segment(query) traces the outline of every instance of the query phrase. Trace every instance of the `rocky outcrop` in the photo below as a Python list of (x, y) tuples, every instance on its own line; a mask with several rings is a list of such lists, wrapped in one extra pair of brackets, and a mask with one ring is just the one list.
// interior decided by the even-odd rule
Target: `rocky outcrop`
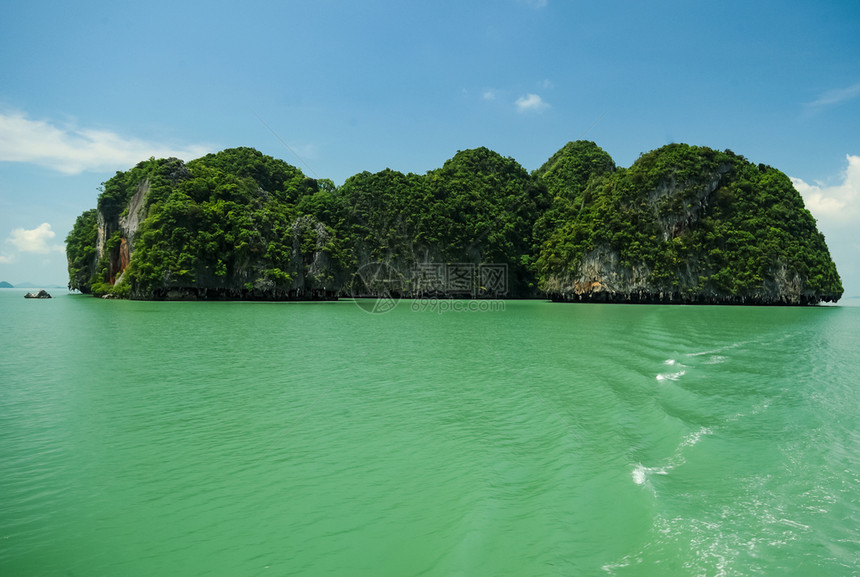
[(557, 302), (637, 303), (646, 304), (714, 304), (737, 305), (812, 305), (824, 302), (837, 302), (842, 294), (821, 293), (804, 289), (803, 277), (796, 271), (790, 270), (786, 263), (780, 262), (758, 291), (748, 294), (725, 294), (707, 287), (700, 287), (699, 271), (695, 267), (695, 263), (685, 262), (677, 270), (676, 288), (665, 288), (655, 284), (650, 278), (651, 270), (643, 264), (635, 266), (625, 266), (618, 252), (603, 245), (585, 256), (578, 275), (562, 283), (557, 281), (548, 289), (548, 297)]
[(42, 289), (37, 292), (29, 292), (24, 295), (24, 298), (31, 299), (48, 299), (52, 298), (48, 292)]
[(316, 294), (320, 292), (331, 291), (336, 293), (335, 279), (331, 272), (331, 264), (325, 247), (331, 238), (324, 225), (311, 215), (304, 215), (295, 220), (291, 228), (292, 235), (291, 254), (291, 270), (295, 270), (292, 281), (292, 288), (299, 296)]
[(118, 228), (121, 236), (119, 249), (116, 258), (112, 259), (110, 275), (113, 283), (120, 281), (123, 272), (127, 269), (131, 260), (131, 255), (134, 249), (134, 243), (140, 224), (146, 217), (145, 200), (151, 185), (149, 177), (139, 184), (129, 203), (127, 211), (120, 216), (118, 223)]
[[(111, 284), (118, 282), (122, 274), (129, 265), (136, 235), (140, 224), (145, 219), (144, 200), (150, 188), (150, 179), (147, 178), (138, 184), (137, 188), (130, 200), (127, 210), (119, 215), (111, 215), (99, 210), (98, 215), (97, 260), (107, 257), (109, 265), (108, 274)], [(110, 240), (118, 237), (119, 243), (111, 245)]]
[(722, 179), (732, 168), (732, 164), (724, 163), (709, 175), (708, 179), (703, 183), (697, 181), (687, 182), (678, 182), (674, 176), (660, 183), (648, 196), (648, 202), (654, 218), (660, 226), (662, 240), (669, 240), (676, 237), (695, 223), (706, 210), (712, 201), (714, 193), (718, 188)]

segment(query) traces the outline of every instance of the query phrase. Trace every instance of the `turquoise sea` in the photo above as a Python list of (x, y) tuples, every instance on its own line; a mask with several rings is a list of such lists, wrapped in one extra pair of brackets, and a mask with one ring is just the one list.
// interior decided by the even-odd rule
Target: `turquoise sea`
[(152, 302), (106, 301), (56, 290), (53, 300), (24, 300), (22, 290), (0, 290), (0, 575), (5, 576), (614, 576), (842, 576), (860, 574), (860, 307), (773, 308), (595, 305), (508, 300), (495, 308), (404, 303), (374, 315), (352, 301), (325, 303)]

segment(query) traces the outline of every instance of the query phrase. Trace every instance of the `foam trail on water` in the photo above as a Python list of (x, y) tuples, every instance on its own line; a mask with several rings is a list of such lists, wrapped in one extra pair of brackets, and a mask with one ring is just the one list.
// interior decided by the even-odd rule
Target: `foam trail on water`
[[(694, 432), (687, 435), (682, 441), (679, 448), (695, 446), (699, 441), (703, 435), (712, 434), (712, 429), (708, 427), (701, 427), (700, 429)], [(677, 453), (680, 451), (676, 451), (676, 455)]]
[(660, 467), (647, 467), (639, 463), (634, 466), (632, 473), (632, 479), (636, 485), (644, 485), (649, 475), (655, 474), (662, 475), (668, 475), (671, 470), (684, 464), (686, 460), (683, 454), (685, 448), (694, 446), (699, 443), (702, 437), (713, 433), (712, 429), (708, 427), (702, 427), (697, 430), (685, 435), (665, 465)]
[(686, 374), (686, 370), (682, 369), (682, 370), (672, 373), (661, 373), (656, 376), (656, 379), (659, 381), (667, 380), (676, 381)]
[(670, 470), (674, 467), (646, 467), (640, 463), (634, 467), (632, 474), (634, 483), (638, 485), (643, 485), (647, 480), (648, 475), (653, 474), (664, 475), (668, 475), (668, 470)]
[(686, 354), (687, 357), (695, 357), (707, 355), (713, 355), (751, 343), (753, 341), (742, 341), (714, 349), (704, 351), (689, 353)]
[(664, 365), (678, 369), (674, 372), (665, 372), (659, 373), (656, 377), (657, 381), (669, 380), (676, 381), (686, 374), (686, 366), (674, 358), (670, 358), (663, 361)]
[(646, 480), (646, 476), (645, 467), (641, 464), (637, 464), (632, 473), (633, 480), (635, 484), (639, 485), (643, 485)]
[[(628, 567), (631, 565), (631, 559), (629, 555), (628, 555), (614, 563), (607, 563), (600, 568), (611, 575), (615, 575), (615, 569), (618, 569)], [(638, 557), (635, 560), (636, 563), (641, 563), (642, 559)]]

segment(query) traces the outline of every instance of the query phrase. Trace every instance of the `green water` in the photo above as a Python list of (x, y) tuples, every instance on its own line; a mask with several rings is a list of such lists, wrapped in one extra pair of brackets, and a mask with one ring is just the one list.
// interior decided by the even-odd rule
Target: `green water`
[(860, 307), (764, 308), (583, 305), (507, 301), (503, 311), (416, 312), (405, 302), (386, 314), (370, 314), (353, 303), (146, 303), (60, 295), (49, 301), (24, 300), (20, 290), (0, 290), (0, 576), (305, 575), (381, 576), (730, 575), (858, 575), (860, 537)]

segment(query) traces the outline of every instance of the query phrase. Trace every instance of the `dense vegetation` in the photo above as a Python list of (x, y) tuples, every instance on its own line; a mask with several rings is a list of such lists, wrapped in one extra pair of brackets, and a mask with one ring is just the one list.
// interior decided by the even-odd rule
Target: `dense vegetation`
[(66, 239), (66, 247), (69, 275), (69, 289), (90, 292), (93, 274), (92, 267), (96, 263), (97, 247), (97, 209), (91, 209), (86, 211), (78, 217), (72, 229)]
[[(203, 297), (202, 291), (212, 291), (215, 296), (242, 298), (282, 298), (289, 294), (298, 275), (310, 290), (330, 286), (340, 266), (337, 235), (303, 209), (325, 203), (315, 197), (327, 194), (318, 181), (307, 178), (296, 168), (246, 147), (211, 154), (185, 164), (177, 159), (148, 160), (106, 182), (99, 200), (99, 211), (104, 215), (106, 243), (87, 286), (84, 280), (84, 257), (80, 243), (86, 222), (77, 224), (68, 238), (71, 286), (85, 292), (141, 296), (162, 296), (172, 289), (182, 289)], [(129, 204), (137, 191), (144, 195), (136, 209), (146, 215), (137, 228), (129, 225)], [(331, 256), (325, 266), (311, 270), (310, 263), (321, 255)], [(133, 243), (134, 258), (123, 261), (123, 243)]]
[(390, 170), (357, 174), (338, 187), (328, 180), (307, 178), (298, 168), (248, 148), (230, 149), (185, 163), (177, 159), (149, 159), (105, 182), (96, 209), (81, 214), (67, 240), (71, 288), (87, 293), (148, 298), (329, 298), (355, 290), (356, 273), (369, 263), (384, 262), (400, 279), (397, 290), (415, 293), (415, 268), (427, 264), (506, 265), (506, 287), (495, 296), (536, 296), (542, 291), (563, 301), (599, 296), (605, 300), (670, 294), (676, 302), (815, 302), (839, 297), (843, 289), (822, 237), (788, 177), (773, 168), (752, 164), (734, 153), (684, 145), (670, 145), (641, 156), (629, 169), (617, 168), (609, 155), (590, 141), (570, 142), (531, 175), (515, 161), (484, 148), (459, 152), (440, 168), (419, 176)]
[(839, 297), (843, 289), (823, 238), (799, 195), (786, 175), (766, 165), (754, 165), (730, 151), (720, 152), (707, 148), (675, 144), (642, 155), (630, 168), (592, 179), (582, 194), (582, 202), (550, 236), (542, 248), (537, 268), (542, 287), (550, 293), (576, 292), (575, 284), (585, 260), (596, 251), (617, 256), (615, 272), (627, 275), (625, 293), (631, 290), (671, 294), (674, 301), (767, 299), (776, 292), (784, 293), (790, 284), (797, 297), (819, 295)]
[(533, 254), (540, 255), (542, 248), (542, 243), (546, 242), (553, 232), (575, 217), (585, 204), (586, 198), (584, 193), (591, 180), (613, 172), (616, 168), (614, 162), (609, 155), (594, 143), (589, 141), (568, 142), (534, 173), (535, 180), (545, 185), (552, 200), (549, 209), (538, 215), (535, 222), (534, 237), (539, 244), (533, 248)]
[(532, 237), (535, 218), (547, 208), (549, 203), (545, 188), (531, 177), (517, 162), (484, 148), (459, 152), (441, 168), (421, 176), (388, 170), (373, 174), (365, 172), (349, 178), (339, 190), (340, 200), (349, 210), (347, 221), (351, 223), (352, 253), (360, 257), (358, 265), (374, 261), (388, 262), (408, 281), (415, 266), (421, 263), (468, 263), (473, 265), (503, 263), (508, 266), (510, 295), (524, 296), (536, 293), (531, 264), (533, 246)]

